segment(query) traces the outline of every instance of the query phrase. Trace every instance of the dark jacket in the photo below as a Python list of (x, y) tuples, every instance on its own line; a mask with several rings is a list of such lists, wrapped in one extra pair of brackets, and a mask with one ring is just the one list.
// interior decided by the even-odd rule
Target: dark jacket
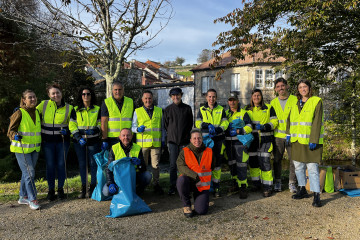
[[(140, 171), (138, 172), (142, 172), (146, 171), (146, 165), (144, 160), (143, 157), (142, 151), (140, 150), (138, 158), (141, 160), (141, 164), (137, 166), (137, 169)], [(115, 183), (114, 181), (114, 177), (113, 172), (106, 168), (107, 180), (107, 186), (109, 186), (111, 184)], [(127, 147), (124, 146), (120, 140), (120, 144), (126, 156), (128, 157), (131, 149), (133, 145), (132, 143)], [(110, 163), (119, 159), (115, 159), (115, 155), (111, 147), (108, 158), (108, 162), (107, 166), (109, 166)]]
[(172, 143), (179, 145), (185, 145), (189, 143), (190, 137), (190, 132), (192, 128), (193, 124), (193, 115), (192, 110), (190, 106), (182, 102), (178, 105), (173, 103), (165, 108), (163, 115), (164, 127), (167, 133), (167, 142)]

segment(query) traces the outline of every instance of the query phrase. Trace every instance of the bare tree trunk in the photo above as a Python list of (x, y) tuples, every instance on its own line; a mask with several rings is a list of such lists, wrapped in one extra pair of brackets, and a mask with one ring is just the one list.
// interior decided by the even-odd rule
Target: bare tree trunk
[(355, 166), (356, 164), (356, 118), (355, 114), (356, 92), (356, 77), (353, 77), (352, 82), (352, 94), (351, 113), (351, 122), (352, 138), (351, 147), (352, 161), (352, 165)]
[(106, 83), (106, 97), (108, 97), (106, 98), (111, 97), (112, 93), (112, 87), (113, 77), (107, 74), (105, 77)]

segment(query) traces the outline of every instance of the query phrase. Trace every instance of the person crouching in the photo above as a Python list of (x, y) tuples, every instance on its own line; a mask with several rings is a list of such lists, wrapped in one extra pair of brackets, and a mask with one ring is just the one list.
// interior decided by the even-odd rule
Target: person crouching
[(194, 209), (196, 214), (203, 215), (208, 212), (209, 204), (209, 192), (211, 181), (211, 172), (215, 163), (212, 149), (205, 147), (200, 129), (193, 129), (190, 134), (190, 144), (181, 150), (177, 160), (177, 165), (180, 175), (177, 180), (176, 186), (184, 207), (184, 215), (188, 218), (192, 217), (194, 213), (191, 209), (191, 192), (193, 192), (194, 202)]

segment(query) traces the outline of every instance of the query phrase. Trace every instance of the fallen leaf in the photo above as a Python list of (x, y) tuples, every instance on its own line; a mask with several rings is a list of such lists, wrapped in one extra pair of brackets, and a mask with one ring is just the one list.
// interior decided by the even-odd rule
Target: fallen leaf
[(336, 238), (330, 237), (326, 237), (329, 239), (334, 239)]
[(264, 217), (263, 220), (268, 220), (269, 218), (268, 217)]
[(305, 237), (305, 239), (311, 239), (312, 237), (313, 236), (309, 236)]
[(254, 219), (258, 219), (260, 217), (256, 216), (255, 215)]
[(329, 228), (328, 230), (328, 234), (331, 234), (331, 230)]

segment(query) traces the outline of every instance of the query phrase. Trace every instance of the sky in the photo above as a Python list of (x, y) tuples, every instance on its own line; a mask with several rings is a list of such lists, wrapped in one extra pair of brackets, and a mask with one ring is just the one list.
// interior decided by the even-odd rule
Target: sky
[(128, 60), (134, 59), (145, 62), (149, 59), (157, 62), (174, 61), (178, 57), (182, 57), (186, 59), (184, 65), (197, 63), (197, 58), (203, 49), (213, 49), (212, 44), (216, 39), (217, 35), (222, 32), (231, 29), (231, 26), (220, 23), (214, 24), (215, 19), (226, 15), (236, 8), (242, 8), (242, 0), (172, 0), (174, 15), (167, 27), (149, 44), (156, 46), (136, 53), (128, 58)]

